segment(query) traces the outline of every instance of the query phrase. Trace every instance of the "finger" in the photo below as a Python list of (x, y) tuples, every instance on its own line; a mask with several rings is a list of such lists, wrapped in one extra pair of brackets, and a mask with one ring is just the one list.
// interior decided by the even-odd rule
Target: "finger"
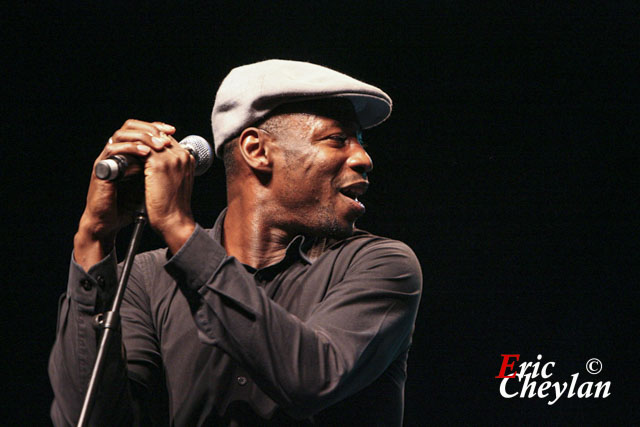
[(163, 164), (171, 169), (179, 170), (186, 171), (184, 170), (190, 171), (195, 168), (195, 159), (188, 150), (171, 138), (172, 142), (170, 146), (166, 147), (164, 150), (156, 152), (152, 152), (149, 157), (149, 161), (148, 165), (152, 168), (156, 168)]
[(179, 154), (178, 155), (180, 159), (182, 165), (186, 167), (186, 168), (191, 174), (195, 170), (195, 166), (196, 162), (195, 157), (191, 153), (191, 152), (181, 145), (177, 144), (176, 146), (176, 150)]
[(135, 130), (140, 131), (146, 133), (150, 133), (153, 135), (159, 135), (162, 130), (158, 128), (158, 126), (154, 124), (159, 122), (152, 123), (144, 121), (133, 119), (128, 119), (121, 127), (122, 130)]
[(170, 136), (167, 137), (171, 140), (169, 147), (170, 151), (174, 152), (177, 156), (181, 157), (186, 161), (191, 162), (192, 159), (195, 164), (195, 158), (188, 149), (177, 141), (177, 140)]
[[(176, 131), (173, 126), (160, 122), (155, 122), (151, 123), (134, 119), (128, 119), (119, 130), (124, 132), (135, 131), (146, 134), (152, 139), (152, 143), (148, 144), (157, 150), (162, 148), (167, 143), (153, 138), (162, 138), (168, 134), (172, 134)], [(148, 142), (148, 138), (145, 138), (145, 142)]]
[(124, 143), (112, 144), (107, 144), (100, 155), (96, 161), (99, 161), (117, 154), (128, 154), (141, 157), (145, 157), (150, 153), (151, 149), (150, 147), (144, 144), (137, 142), (122, 142)]
[(133, 130), (138, 130), (146, 133), (150, 133), (152, 136), (157, 136), (162, 133), (167, 134), (173, 134), (176, 130), (174, 126), (161, 122), (147, 122), (134, 119), (129, 119), (123, 124), (122, 129)]
[(161, 150), (166, 144), (166, 135), (158, 132), (157, 133), (147, 132), (144, 130), (127, 130), (121, 129), (116, 131), (111, 138), (112, 144), (117, 144), (127, 142), (132, 142), (141, 143), (147, 145), (155, 150)]
[(164, 148), (169, 147), (173, 144), (172, 143), (174, 140), (171, 136), (164, 133), (165, 132), (160, 132), (160, 134), (161, 135), (152, 137), (152, 140), (155, 142), (153, 143), (162, 144), (163, 149)]
[(165, 146), (168, 147), (182, 147), (179, 143), (172, 135), (168, 134), (169, 135), (162, 135), (164, 136), (166, 141)]
[(174, 126), (161, 122), (153, 122), (152, 125), (156, 127), (158, 131), (170, 135), (174, 134), (176, 130)]

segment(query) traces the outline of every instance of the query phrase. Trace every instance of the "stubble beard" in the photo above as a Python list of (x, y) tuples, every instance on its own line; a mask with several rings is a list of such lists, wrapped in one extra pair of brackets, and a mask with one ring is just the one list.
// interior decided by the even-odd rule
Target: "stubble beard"
[(338, 239), (346, 238), (352, 235), (354, 227), (352, 223), (343, 224), (338, 218), (334, 210), (328, 207), (320, 207), (315, 214), (316, 219), (312, 227), (312, 234), (321, 237), (326, 237)]

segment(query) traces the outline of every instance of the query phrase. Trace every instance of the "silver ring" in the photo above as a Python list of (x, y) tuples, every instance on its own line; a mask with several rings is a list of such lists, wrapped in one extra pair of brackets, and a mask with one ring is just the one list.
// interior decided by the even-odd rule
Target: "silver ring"
[(113, 141), (111, 136), (108, 141), (108, 144), (113, 144)]

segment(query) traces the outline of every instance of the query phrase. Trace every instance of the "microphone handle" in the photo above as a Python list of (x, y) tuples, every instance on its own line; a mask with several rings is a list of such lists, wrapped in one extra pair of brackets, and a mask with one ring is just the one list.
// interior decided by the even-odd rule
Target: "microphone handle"
[[(126, 154), (117, 154), (99, 162), (95, 168), (95, 174), (99, 179), (113, 181), (141, 172), (143, 168), (143, 163), (139, 157)], [(210, 167), (213, 160), (213, 152), (208, 142), (202, 137), (195, 135), (191, 135), (184, 138), (179, 144), (191, 154), (196, 159), (196, 167), (194, 173), (197, 176), (202, 175)]]
[(140, 161), (137, 157), (125, 154), (117, 154), (99, 162), (98, 163), (95, 168), (95, 174), (99, 179), (113, 181), (121, 179), (126, 176), (138, 173), (143, 169)]

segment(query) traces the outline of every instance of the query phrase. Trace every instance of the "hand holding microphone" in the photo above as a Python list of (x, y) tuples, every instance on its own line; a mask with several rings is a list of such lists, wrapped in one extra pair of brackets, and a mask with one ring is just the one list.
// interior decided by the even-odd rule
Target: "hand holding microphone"
[[(99, 161), (95, 167), (95, 174), (99, 179), (112, 181), (119, 180), (125, 177), (128, 171), (135, 168), (136, 172), (140, 170), (141, 162), (139, 158), (128, 154), (116, 154), (104, 160)], [(194, 158), (196, 163), (194, 175), (199, 176), (206, 172), (213, 162), (213, 153), (210, 145), (205, 139), (197, 135), (190, 135), (181, 140), (179, 144), (189, 152)]]
[(129, 176), (144, 171), (144, 175), (137, 175), (144, 179), (144, 198), (149, 224), (161, 234), (174, 254), (191, 234), (195, 225), (191, 212), (190, 202), (194, 175), (203, 174), (211, 164), (213, 158), (211, 148), (205, 140), (199, 137), (187, 137), (179, 144), (172, 136), (175, 132), (175, 127), (158, 122), (153, 123), (128, 119), (114, 134), (95, 163), (87, 197), (87, 203), (74, 240), (74, 258), (84, 267), (88, 268), (98, 262), (111, 250), (117, 232), (132, 221), (132, 214), (128, 202), (137, 197), (135, 188), (126, 181), (115, 185), (124, 176)]

